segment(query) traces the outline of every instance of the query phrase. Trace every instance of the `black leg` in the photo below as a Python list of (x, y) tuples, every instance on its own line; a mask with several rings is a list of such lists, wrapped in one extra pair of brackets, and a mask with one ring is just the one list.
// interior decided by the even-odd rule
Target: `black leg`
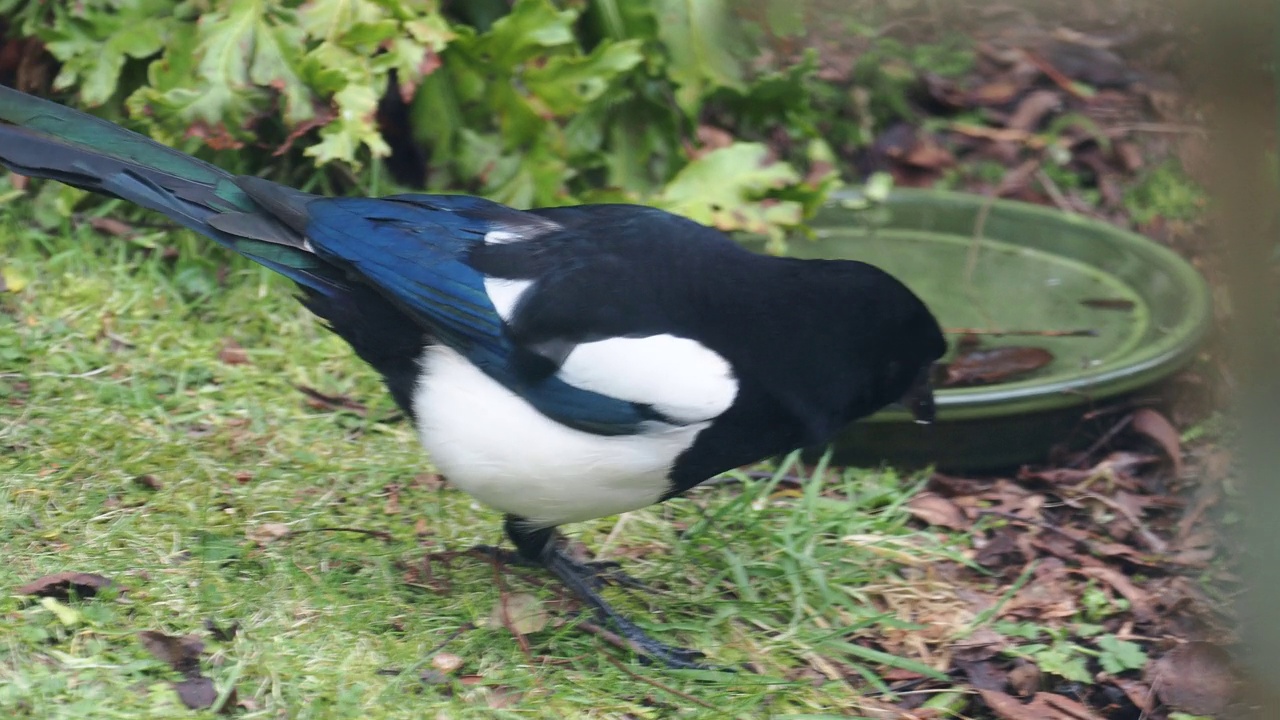
[[(589, 577), (593, 587), (598, 590), (606, 585), (611, 585), (652, 594), (658, 591), (621, 570), (619, 562), (604, 560), (573, 563)], [(482, 544), (471, 547), (468, 552), (496, 560), (499, 564), (544, 568), (546, 564), (541, 560), (530, 560), (518, 552), (501, 547)]]
[(558, 547), (555, 528), (537, 529), (529, 528), (521, 518), (507, 516), (503, 527), (522, 558), (537, 562), (546, 568), (577, 596), (592, 607), (601, 621), (611, 626), (639, 652), (672, 668), (703, 668), (708, 667), (696, 661), (703, 655), (696, 651), (670, 646), (658, 641), (617, 611), (597, 592), (601, 579), (599, 568), (572, 559)]

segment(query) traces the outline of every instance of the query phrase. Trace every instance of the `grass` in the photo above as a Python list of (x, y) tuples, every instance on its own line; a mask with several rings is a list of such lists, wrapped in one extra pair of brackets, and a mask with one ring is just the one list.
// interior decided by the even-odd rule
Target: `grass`
[[(78, 228), (49, 234), (12, 219), (0, 228), (0, 265), (28, 286), (0, 296), (0, 578), (0, 716), (44, 718), (151, 718), (214, 716), (182, 707), (168, 683), (179, 676), (141, 647), (137, 632), (202, 633), (205, 620), (241, 628), (228, 642), (209, 638), (202, 666), (221, 692), (236, 688), (243, 718), (743, 717), (816, 718), (858, 714), (865, 694), (888, 689), (882, 673), (890, 667), (927, 672), (927, 657), (897, 657), (858, 642), (951, 632), (910, 608), (913, 596), (946, 583), (929, 575), (933, 562), (960, 559), (968, 540), (912, 528), (902, 504), (919, 481), (884, 471), (843, 471), (834, 481), (800, 486), (751, 479), (699, 489), (690, 498), (569, 529), (589, 546), (663, 591), (646, 597), (611, 590), (611, 596), (660, 638), (704, 650), (717, 665), (754, 662), (760, 673), (672, 672), (649, 667), (576, 627), (576, 611), (533, 571), (509, 569), (498, 576), (491, 565), (470, 555), (424, 565), (428, 554), (500, 541), (499, 517), (453, 489), (435, 487), (408, 424), (385, 421), (395, 410), (375, 375), (293, 301), (289, 283), (184, 233), (169, 238), (177, 258)], [(102, 573), (124, 588), (58, 606), (19, 596), (12, 589), (42, 575), (69, 570)], [(530, 593), (547, 608), (552, 623), (527, 637), (528, 653), (507, 629), (487, 621), (502, 593)], [(309, 406), (296, 384), (368, 403), (368, 415)], [(340, 527), (387, 533), (387, 538), (333, 531), (297, 533), (272, 541), (261, 532), (275, 523), (297, 531)], [(462, 658), (452, 675), (421, 677), (440, 651)], [(247, 363), (229, 364), (219, 355), (230, 339), (246, 349)], [(855, 670), (853, 682), (825, 676), (831, 664)], [(158, 490), (135, 479), (151, 475)]]

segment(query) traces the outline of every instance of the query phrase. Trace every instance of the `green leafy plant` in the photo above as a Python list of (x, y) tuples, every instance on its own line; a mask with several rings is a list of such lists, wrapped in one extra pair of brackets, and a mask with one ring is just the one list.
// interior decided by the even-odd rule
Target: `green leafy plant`
[[(0, 0), (12, 34), (38, 38), (59, 65), (52, 90), (74, 94), (73, 102), (134, 126), (167, 144), (211, 155), (224, 167), (330, 191), (384, 189), (383, 164), (411, 164), (416, 183), (433, 191), (470, 191), (519, 207), (593, 201), (633, 201), (655, 203), (727, 229), (763, 233), (778, 241), (812, 212), (838, 180), (829, 168), (830, 149), (820, 140), (810, 90), (815, 59), (747, 71), (752, 46), (726, 0), (487, 0), (443, 4), (437, 0), (87, 0), (76, 3)], [(727, 144), (703, 147), (696, 132), (711, 107), (735, 119)], [(777, 126), (798, 141), (790, 157), (778, 157), (758, 140)]]
[[(1070, 627), (1049, 627), (1028, 623), (999, 622), (995, 626), (996, 630), (1007, 636), (1032, 641), (1005, 649), (1005, 654), (1030, 660), (1043, 671), (1074, 682), (1089, 683), (1095, 679), (1090, 666), (1091, 659), (1103, 671), (1113, 675), (1132, 670), (1140, 670), (1146, 666), (1148, 657), (1140, 644), (1106, 633), (1102, 626), (1076, 622)], [(1088, 638), (1095, 648), (1076, 642), (1072, 638)]]

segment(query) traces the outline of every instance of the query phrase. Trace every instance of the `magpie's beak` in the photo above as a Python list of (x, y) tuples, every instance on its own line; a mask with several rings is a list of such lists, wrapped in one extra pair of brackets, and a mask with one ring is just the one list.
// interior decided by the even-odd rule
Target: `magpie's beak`
[(910, 386), (899, 402), (910, 412), (917, 423), (924, 424), (930, 424), (935, 420), (936, 410), (932, 382), (932, 365), (926, 365), (920, 370)]

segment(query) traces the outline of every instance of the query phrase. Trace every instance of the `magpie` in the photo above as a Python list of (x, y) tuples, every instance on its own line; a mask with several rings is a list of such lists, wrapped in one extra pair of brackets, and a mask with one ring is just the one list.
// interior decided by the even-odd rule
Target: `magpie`
[(872, 265), (846, 260), (803, 260), (752, 253), (717, 230), (658, 209), (616, 203), (521, 210), (466, 195), (402, 194), (379, 198), (320, 197), (256, 177), (235, 175), (94, 116), (0, 86), (0, 164), (21, 175), (51, 179), (148, 208), (294, 281), (302, 303), (380, 374), (438, 470), (457, 488), (505, 516), (504, 529), (519, 559), (546, 567), (642, 655), (672, 667), (697, 667), (700, 653), (661, 643), (610, 606), (600, 594), (600, 570), (567, 554), (557, 527), (662, 503), (723, 472), (798, 448), (823, 444), (845, 425), (896, 401), (905, 404), (921, 422), (934, 419), (930, 369), (947, 348), (939, 325), (925, 304), (897, 279)]

